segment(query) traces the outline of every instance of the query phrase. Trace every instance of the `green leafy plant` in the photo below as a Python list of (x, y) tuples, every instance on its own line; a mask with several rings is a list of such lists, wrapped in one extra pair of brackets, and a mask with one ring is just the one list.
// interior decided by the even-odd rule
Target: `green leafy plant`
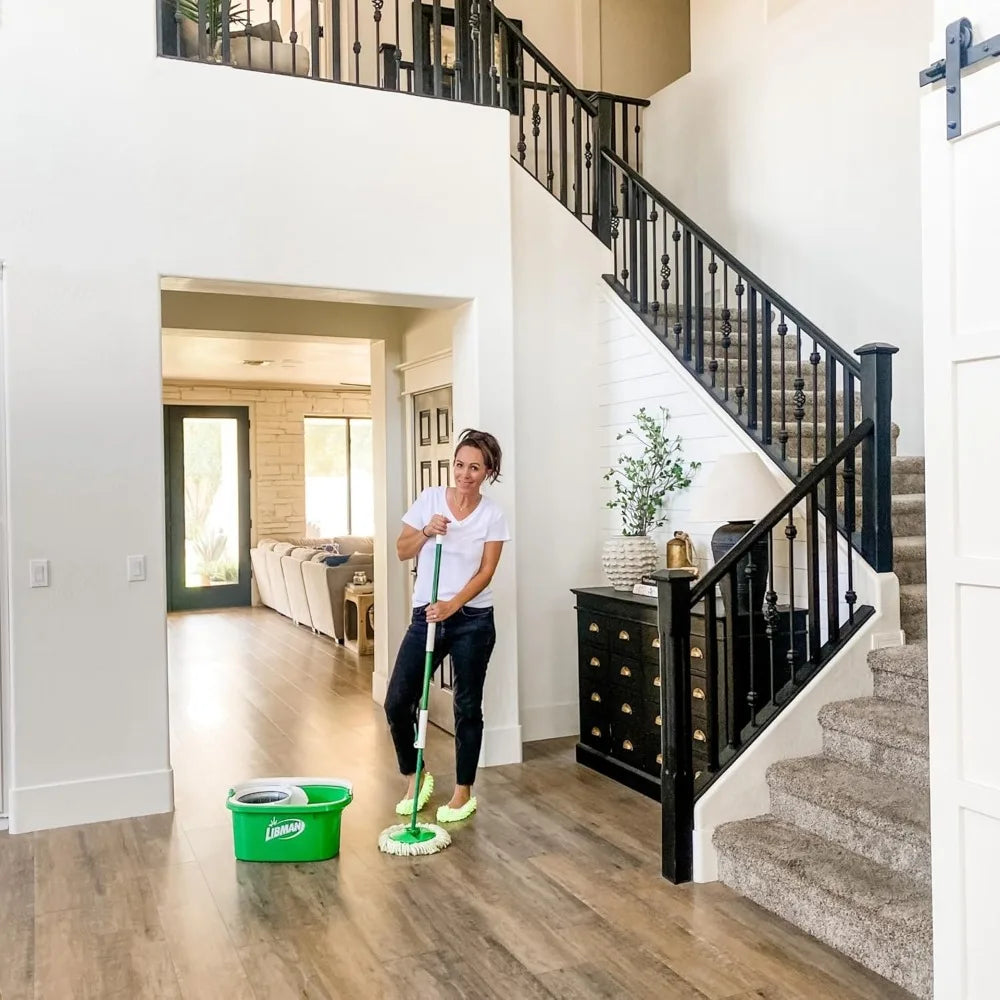
[(239, 576), (238, 564), (231, 560), (221, 559), (213, 563), (206, 565), (203, 570), (213, 582), (230, 583), (234, 583), (238, 582)]
[[(208, 38), (209, 52), (214, 51), (216, 43), (221, 39), (223, 22), (227, 19), (225, 7), (229, 6), (228, 19), (229, 24), (244, 28), (249, 26), (249, 18), (245, 4), (242, 9), (238, 9), (234, 0), (227, 4), (222, 0), (204, 0), (206, 34)], [(177, 12), (185, 19), (196, 22), (200, 21), (199, 0), (175, 0)]]
[(213, 533), (205, 532), (194, 540), (193, 547), (200, 560), (203, 573), (208, 574), (211, 566), (219, 562), (226, 552), (227, 536), (220, 530)]
[(642, 446), (641, 454), (624, 454), (618, 458), (617, 467), (609, 469), (603, 479), (614, 483), (615, 497), (606, 504), (609, 508), (621, 510), (623, 525), (622, 534), (628, 536), (642, 536), (667, 522), (662, 503), (667, 495), (690, 486), (692, 476), (701, 465), (696, 462), (685, 463), (681, 458), (681, 438), (671, 438), (665, 433), (669, 412), (662, 406), (660, 418), (654, 417), (642, 406), (635, 415), (639, 430), (630, 428), (617, 436), (616, 440), (632, 439)]

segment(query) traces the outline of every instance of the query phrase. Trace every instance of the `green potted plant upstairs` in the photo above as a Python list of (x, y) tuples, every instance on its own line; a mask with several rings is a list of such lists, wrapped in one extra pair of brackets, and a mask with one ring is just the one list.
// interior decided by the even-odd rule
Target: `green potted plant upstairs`
[(628, 440), (641, 446), (641, 452), (627, 451), (618, 458), (617, 467), (608, 470), (603, 479), (613, 483), (615, 495), (606, 505), (621, 512), (622, 534), (604, 543), (602, 558), (603, 568), (613, 588), (618, 591), (630, 591), (641, 578), (655, 569), (658, 561), (658, 549), (648, 534), (668, 521), (663, 505), (667, 495), (690, 486), (692, 476), (701, 465), (696, 462), (685, 463), (681, 456), (681, 440), (666, 435), (668, 411), (660, 406), (660, 418), (653, 416), (643, 407), (635, 414), (638, 430), (630, 428), (616, 437), (617, 441)]

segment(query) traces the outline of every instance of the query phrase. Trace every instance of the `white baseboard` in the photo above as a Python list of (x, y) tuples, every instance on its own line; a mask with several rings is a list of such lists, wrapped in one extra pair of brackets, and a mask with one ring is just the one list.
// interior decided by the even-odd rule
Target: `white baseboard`
[(520, 725), (511, 727), (488, 729), (484, 730), (481, 758), (482, 766), (486, 767), (522, 763), (522, 733)]
[(693, 857), (692, 878), (695, 883), (703, 883), (718, 881), (718, 859), (717, 854), (711, 842), (714, 828), (711, 829), (694, 829), (693, 834)]
[(9, 811), (10, 832), (14, 834), (170, 812), (173, 808), (173, 774), (171, 768), (158, 771), (114, 776), (89, 780), (11, 789)]
[(576, 735), (579, 733), (579, 701), (567, 703), (525, 707), (521, 707), (520, 714), (522, 734), (524, 743)]
[(0, 832), (6, 831), (8, 829), (9, 823), (8, 817), (4, 816), (0, 816)]
[(373, 672), (372, 679), (372, 700), (380, 704), (384, 704), (388, 686), (388, 678)]

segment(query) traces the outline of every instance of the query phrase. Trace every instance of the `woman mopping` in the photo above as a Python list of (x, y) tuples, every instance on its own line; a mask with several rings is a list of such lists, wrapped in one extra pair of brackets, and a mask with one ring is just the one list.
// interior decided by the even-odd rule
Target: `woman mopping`
[[(436, 622), (434, 670), (450, 653), (454, 667), (454, 702), (456, 765), (456, 787), (451, 800), (436, 811), (437, 823), (453, 823), (469, 818), (478, 806), (472, 793), (481, 749), (483, 729), (482, 700), (487, 667), (496, 639), (490, 584), (498, 564), (504, 542), (511, 539), (502, 509), (480, 491), (484, 481), (495, 482), (500, 476), (502, 451), (495, 437), (481, 430), (463, 430), (454, 455), (454, 487), (432, 487), (424, 490), (403, 517), (404, 527), (396, 543), (399, 560), (418, 559), (411, 623), (399, 649), (384, 705), (401, 773), (408, 778), (407, 796), (396, 805), (397, 814), (411, 814), (415, 792), (418, 810), (425, 807), (434, 789), (433, 775), (424, 772), (419, 791), (414, 788), (417, 754), (414, 744), (414, 730), (423, 684), (427, 622)], [(440, 566), (437, 602), (430, 604), (435, 544), (426, 544), (437, 535), (446, 536)]]

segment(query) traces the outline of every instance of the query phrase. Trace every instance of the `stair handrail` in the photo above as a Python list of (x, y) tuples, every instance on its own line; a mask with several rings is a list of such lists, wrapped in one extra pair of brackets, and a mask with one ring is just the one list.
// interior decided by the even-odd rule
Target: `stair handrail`
[[(616, 153), (609, 148), (601, 148), (599, 156), (612, 164), (652, 198), (668, 209), (671, 214), (719, 256), (727, 261), (744, 277), (763, 293), (789, 317), (793, 318), (799, 325), (809, 330), (809, 335), (817, 341), (849, 371), (857, 377), (861, 375), (860, 366), (846, 351), (800, 311), (746, 266), (731, 252), (696, 223)], [(605, 207), (602, 201), (600, 209)]]
[[(587, 95), (569, 80), (568, 76), (558, 69), (552, 61), (536, 46), (527, 37), (521, 29), (490, 0), (483, 0), (485, 7), (491, 8), (498, 22), (503, 24), (505, 29), (537, 63), (573, 97), (580, 102), (589, 117), (596, 117), (597, 113), (596, 103)], [(484, 21), (488, 15), (483, 14)]]

